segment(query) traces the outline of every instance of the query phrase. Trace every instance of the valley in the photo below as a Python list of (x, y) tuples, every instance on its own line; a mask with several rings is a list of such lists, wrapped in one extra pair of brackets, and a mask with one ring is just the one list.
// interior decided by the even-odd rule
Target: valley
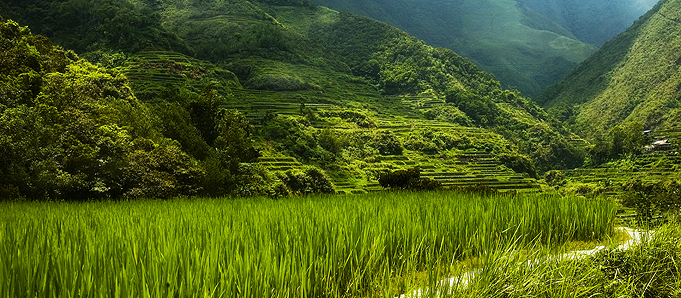
[[(581, 41), (590, 13), (567, 21), (570, 1), (547, 1), (545, 8), (535, 1), (436, 1), (429, 7), (415, 7), (415, 2), (275, 0), (11, 0), (0, 3), (0, 184), (0, 288), (0, 296), (63, 297), (117, 296), (122, 297), (397, 297), (425, 288), (442, 297), (644, 296), (675, 297), (681, 287), (677, 268), (681, 182), (679, 107), (679, 0), (662, 0), (624, 32), (597, 48), (614, 25), (590, 34), (592, 45)], [(656, 231), (628, 249), (615, 248), (628, 240), (621, 227)], [(604, 247), (589, 257), (566, 261), (556, 255)], [(626, 3), (619, 7), (627, 18), (652, 3)], [(441, 283), (467, 272), (477, 273), (465, 281)], [(414, 38), (410, 30), (438, 39)], [(425, 13), (440, 13), (425, 22)], [(603, 10), (595, 2), (591, 14)]]

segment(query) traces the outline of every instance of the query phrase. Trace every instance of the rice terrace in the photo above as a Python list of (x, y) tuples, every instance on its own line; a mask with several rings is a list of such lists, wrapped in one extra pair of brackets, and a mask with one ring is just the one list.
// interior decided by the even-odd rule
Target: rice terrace
[(0, 0), (0, 297), (205, 297), (258, 298), (585, 297), (681, 297), (681, 49), (681, 0), (442, 0)]

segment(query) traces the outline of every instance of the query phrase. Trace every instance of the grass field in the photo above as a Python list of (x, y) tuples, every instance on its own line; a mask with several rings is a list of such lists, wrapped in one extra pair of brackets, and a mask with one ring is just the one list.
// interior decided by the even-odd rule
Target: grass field
[(0, 296), (5, 297), (392, 297), (453, 274), (449, 268), (458, 261), (477, 258), (513, 243), (519, 245), (542, 243), (551, 248), (573, 240), (588, 241), (607, 238), (613, 233), (616, 205), (609, 201), (588, 200), (537, 194), (483, 197), (452, 192), (420, 193), (384, 193), (351, 196), (318, 196), (280, 200), (253, 199), (247, 200), (203, 199), (188, 200), (72, 203), (56, 202), (0, 202)]

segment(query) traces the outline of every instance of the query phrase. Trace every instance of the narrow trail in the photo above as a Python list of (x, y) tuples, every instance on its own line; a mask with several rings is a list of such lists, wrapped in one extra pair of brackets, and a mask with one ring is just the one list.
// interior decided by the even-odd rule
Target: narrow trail
[[(464, 274), (440, 281), (440, 285), (449, 288), (461, 287), (461, 286), (465, 287), (475, 278), (476, 274), (480, 270), (476, 270), (472, 271), (466, 272)], [(626, 250), (639, 243), (641, 243), (641, 239), (645, 236), (645, 232), (639, 230), (626, 227), (618, 227), (617, 229), (626, 233), (630, 236), (630, 239), (618, 246), (617, 249)], [(581, 259), (595, 254), (605, 249), (605, 246), (599, 246), (590, 250), (572, 251), (564, 254), (555, 256), (555, 259), (560, 260)], [(418, 289), (409, 293), (401, 295), (400, 298), (419, 298), (423, 296), (423, 289)], [(652, 235), (653, 232), (648, 232), (648, 237)], [(539, 262), (542, 260), (536, 260), (532, 262)]]

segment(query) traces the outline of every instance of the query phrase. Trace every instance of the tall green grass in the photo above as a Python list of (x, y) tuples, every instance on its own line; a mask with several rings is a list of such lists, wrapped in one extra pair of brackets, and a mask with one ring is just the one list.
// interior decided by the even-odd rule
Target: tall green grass
[(681, 244), (678, 240), (681, 235), (681, 224), (676, 220), (641, 238), (641, 242), (628, 249), (613, 247), (606, 248), (593, 255), (580, 258), (559, 258), (546, 248), (529, 245), (505, 245), (503, 250), (498, 250), (486, 256), (483, 265), (469, 278), (463, 278), (453, 283), (431, 283), (425, 292), (435, 294), (440, 297), (603, 297), (679, 297), (681, 293)]
[(491, 251), (501, 243), (529, 243), (536, 241), (553, 244), (574, 240), (591, 240), (607, 237), (613, 230), (616, 206), (613, 202), (531, 194), (526, 195), (481, 197), (450, 192), (406, 193), (380, 193), (358, 196), (317, 196), (276, 201), (263, 199), (239, 200), (210, 199), (154, 201), (68, 203), (0, 203), (0, 296), (7, 297), (333, 297), (349, 296), (386, 297), (418, 287), (420, 282), (408, 277), (420, 274), (433, 278), (442, 274), (434, 271), (462, 259), (479, 256)]

